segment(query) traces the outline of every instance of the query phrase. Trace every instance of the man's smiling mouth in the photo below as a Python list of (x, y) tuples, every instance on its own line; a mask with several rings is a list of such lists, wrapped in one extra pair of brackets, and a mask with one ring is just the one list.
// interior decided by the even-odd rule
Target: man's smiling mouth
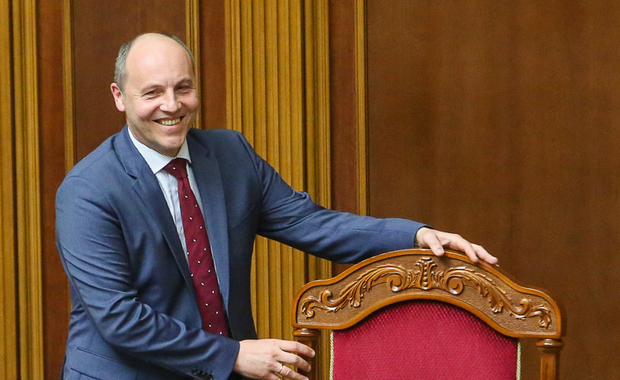
[(177, 119), (165, 120), (161, 119), (156, 121), (158, 123), (167, 126), (171, 126), (177, 124), (181, 121), (182, 118), (175, 118)]

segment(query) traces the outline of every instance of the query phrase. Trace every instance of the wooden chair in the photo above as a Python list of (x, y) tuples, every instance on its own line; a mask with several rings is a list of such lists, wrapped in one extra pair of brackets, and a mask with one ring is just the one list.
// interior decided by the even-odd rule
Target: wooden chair
[[(473, 264), (465, 255), (451, 251), (439, 258), (423, 248), (385, 253), (357, 264), (335, 278), (310, 282), (298, 292), (293, 302), (292, 317), (295, 339), (316, 349), (321, 330), (331, 330), (331, 380), (396, 379), (467, 379), (484, 380), (518, 379), (520, 375), (520, 339), (536, 338), (541, 358), (540, 380), (558, 380), (559, 353), (563, 346), (561, 338), (564, 333), (562, 314), (556, 302), (542, 291), (517, 285), (495, 267), (484, 264)], [(311, 380), (318, 380), (315, 357), (311, 361), (312, 371), (304, 374)]]

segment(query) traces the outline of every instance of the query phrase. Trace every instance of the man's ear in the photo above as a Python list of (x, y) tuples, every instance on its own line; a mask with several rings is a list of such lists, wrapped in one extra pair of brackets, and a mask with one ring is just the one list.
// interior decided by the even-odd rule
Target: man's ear
[(120, 112), (125, 112), (125, 107), (122, 100), (122, 92), (118, 85), (116, 83), (112, 83), (110, 87), (112, 94), (113, 95), (116, 107)]

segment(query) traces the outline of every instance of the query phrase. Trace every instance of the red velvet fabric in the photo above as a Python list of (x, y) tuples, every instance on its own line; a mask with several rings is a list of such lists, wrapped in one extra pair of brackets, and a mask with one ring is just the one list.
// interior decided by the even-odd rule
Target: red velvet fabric
[(346, 330), (334, 331), (333, 344), (333, 380), (391, 379), (398, 380), (419, 379), (430, 380), (439, 379), (462, 380), (512, 380), (516, 378), (518, 340), (501, 335), (471, 313), (449, 304), (432, 301), (406, 301), (385, 308), (373, 314), (355, 326)]

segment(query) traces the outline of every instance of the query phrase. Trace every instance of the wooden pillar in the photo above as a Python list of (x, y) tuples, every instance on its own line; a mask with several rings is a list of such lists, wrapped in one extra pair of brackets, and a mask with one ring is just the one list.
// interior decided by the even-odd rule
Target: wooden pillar
[[(294, 337), (296, 341), (304, 344), (316, 351), (320, 349), (319, 346), (320, 342), (321, 332), (315, 329), (301, 328), (297, 328), (294, 332)], [(311, 358), (307, 358), (307, 360), (311, 366), (310, 372), (300, 371), (301, 374), (313, 380), (317, 379), (317, 362), (316, 357)], [(320, 378), (328, 379), (328, 372), (327, 374)]]
[(540, 380), (557, 380), (559, 376), (559, 357), (560, 353), (565, 343), (560, 339), (541, 339), (536, 344), (541, 352)]
[(15, 277), (15, 219), (15, 198), (13, 193), (14, 179), (13, 167), (14, 163), (13, 134), (12, 77), (11, 54), (12, 41), (11, 36), (11, 28), (10, 1), (0, 1), (0, 110), (4, 116), (0, 120), (0, 169), (2, 178), (0, 192), (0, 270), (1, 275), (0, 286), (0, 378), (9, 379), (18, 377), (17, 358), (18, 341), (17, 328), (17, 307)]
[[(13, 177), (12, 183), (15, 196), (13, 205), (15, 213), (13, 236), (13, 247), (16, 257), (16, 282), (19, 286), (16, 292), (19, 318), (18, 345), (19, 378), (23, 380), (44, 378), (43, 353), (41, 265), (40, 197), (39, 168), (38, 82), (37, 73), (36, 5), (34, 0), (12, 1), (12, 54), (13, 58), (12, 73), (13, 100), (12, 109), (8, 113), (13, 115), (12, 132), (12, 141), (14, 145)], [(7, 251), (4, 258), (10, 261)]]

